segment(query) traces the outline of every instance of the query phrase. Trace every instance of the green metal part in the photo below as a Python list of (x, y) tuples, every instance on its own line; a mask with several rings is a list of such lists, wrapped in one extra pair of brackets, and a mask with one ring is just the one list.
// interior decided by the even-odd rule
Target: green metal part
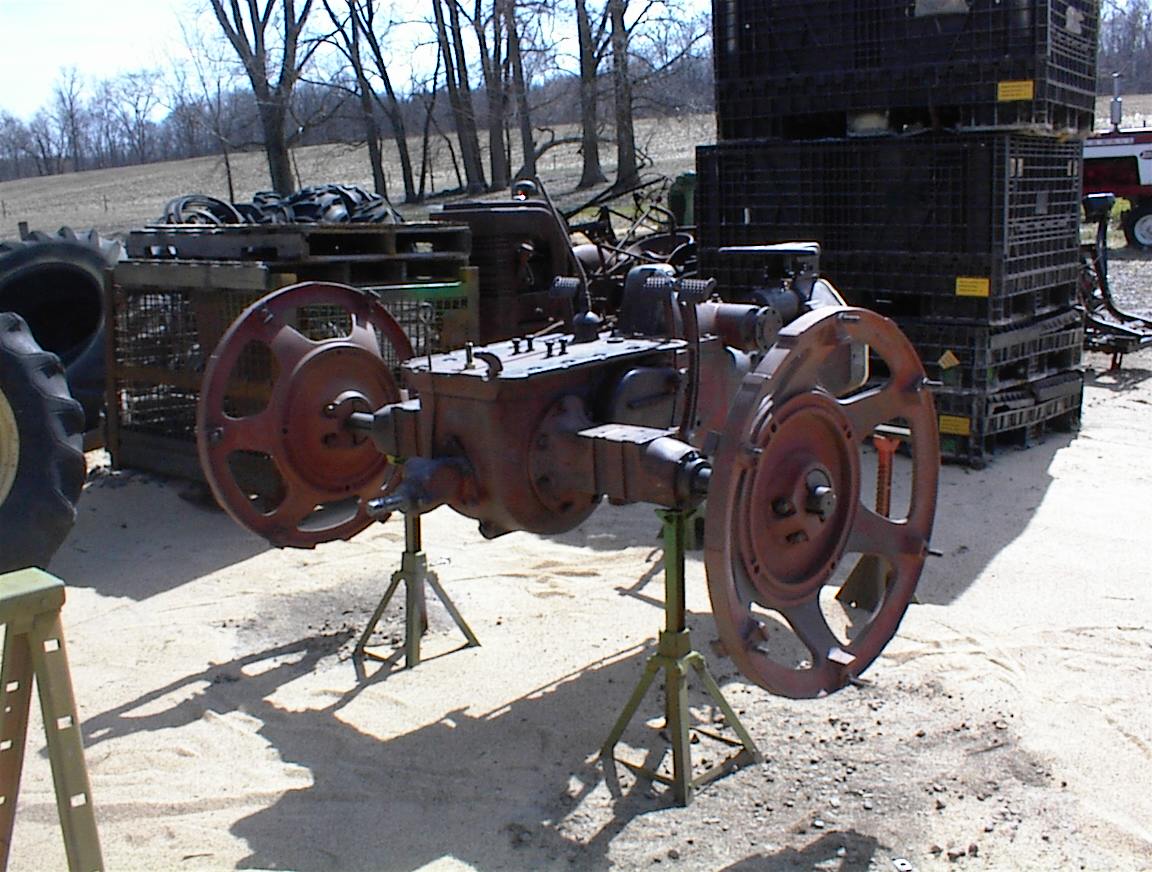
[(405, 668), (413, 668), (421, 662), (421, 641), (428, 628), (426, 585), (432, 589), (467, 640), (465, 647), (479, 647), (480, 642), (439, 581), (436, 573), (429, 569), (427, 557), (422, 548), (422, 531), (419, 514), (405, 515), (405, 546), (400, 569), (393, 573), (390, 584), (358, 640), (353, 652), (354, 658), (360, 661), (366, 658), (384, 662), (389, 659), (369, 649), (368, 642), (378, 625), (386, 609), (401, 584), (405, 586)]
[(59, 611), (64, 602), (64, 582), (39, 569), (26, 569), (0, 576), (0, 621), (6, 625), (3, 659), (0, 669), (0, 870), (7, 867), (27, 736), (32, 681), (35, 677), (43, 717), (49, 758), (69, 869), (75, 872), (95, 872), (104, 869), (77, 714)]
[[(665, 629), (659, 634), (656, 652), (649, 657), (643, 675), (601, 749), (601, 759), (606, 769), (619, 762), (639, 776), (671, 786), (675, 803), (686, 806), (690, 803), (696, 790), (740, 766), (760, 762), (763, 758), (754, 741), (727, 700), (708, 669), (703, 656), (693, 648), (686, 624), (684, 559), (686, 540), (686, 520), (692, 513), (682, 510), (659, 510), (663, 528), (665, 575)], [(615, 748), (661, 669), (665, 678), (665, 722), (673, 757), (671, 778), (657, 770), (616, 757)], [(696, 727), (695, 731), (741, 750), (695, 776), (692, 772), (690, 715), (688, 707), (688, 675), (694, 674), (736, 735), (735, 739)]]

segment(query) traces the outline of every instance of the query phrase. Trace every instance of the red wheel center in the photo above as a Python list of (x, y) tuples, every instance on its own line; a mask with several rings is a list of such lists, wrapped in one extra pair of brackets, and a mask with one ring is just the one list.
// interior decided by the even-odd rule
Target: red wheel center
[(850, 423), (834, 400), (817, 393), (804, 393), (789, 400), (756, 435), (755, 442), (760, 451), (740, 508), (743, 518), (738, 539), (739, 555), (763, 605), (773, 607), (810, 598), (827, 581), (839, 560), (854, 518), (859, 494), (859, 461)]
[(354, 344), (329, 342), (303, 357), (286, 381), (287, 393), (281, 406), (280, 437), (292, 471), (304, 482), (318, 488), (330, 489), (334, 486), (352, 492), (379, 475), (389, 464), (388, 458), (379, 453), (371, 441), (347, 429), (346, 422), (350, 411), (372, 411), (394, 400), (395, 389), (389, 373), (370, 352)]

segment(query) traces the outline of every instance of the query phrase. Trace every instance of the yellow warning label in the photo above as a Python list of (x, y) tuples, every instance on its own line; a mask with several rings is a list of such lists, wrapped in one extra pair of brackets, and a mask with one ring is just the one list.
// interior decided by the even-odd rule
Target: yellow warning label
[(938, 361), (938, 365), (945, 370), (953, 368), (961, 364), (961, 360), (950, 350), (946, 350), (941, 356)]
[(957, 296), (976, 297), (984, 297), (986, 298), (990, 296), (990, 278), (982, 277), (958, 276), (955, 281), (955, 293)]
[(997, 101), (1002, 102), (1028, 100), (1035, 100), (1035, 85), (1033, 80), (1010, 80), (999, 82), (997, 86)]
[(939, 415), (939, 433), (946, 435), (953, 435), (966, 437), (971, 435), (971, 421), (969, 417), (946, 415)]

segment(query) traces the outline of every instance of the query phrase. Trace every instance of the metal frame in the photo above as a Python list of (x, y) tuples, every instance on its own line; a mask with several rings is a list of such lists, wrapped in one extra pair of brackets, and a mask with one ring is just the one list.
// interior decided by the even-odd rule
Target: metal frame
[[(620, 763), (640, 776), (672, 787), (675, 802), (685, 807), (692, 801), (695, 791), (740, 766), (763, 761), (762, 754), (709, 671), (703, 656), (693, 648), (686, 622), (684, 567), (685, 563), (686, 521), (692, 512), (683, 510), (657, 510), (662, 522), (665, 570), (665, 629), (660, 633), (656, 651), (648, 660), (641, 678), (603, 745), (600, 754), (606, 773), (610, 775), (615, 763)], [(615, 756), (615, 748), (660, 670), (665, 672), (665, 722), (673, 757), (673, 773), (670, 777), (651, 768)], [(691, 669), (736, 734), (738, 740), (696, 727), (696, 731), (741, 750), (696, 776), (692, 774), (690, 717), (688, 707), (688, 676)]]
[(75, 872), (96, 872), (104, 868), (91, 798), (91, 789), (85, 764), (80, 729), (65, 648), (60, 613), (65, 598), (63, 582), (40, 569), (26, 569), (0, 576), (0, 619), (6, 626), (0, 682), (0, 869), (7, 869), (27, 736), (32, 681), (35, 677), (40, 701), (52, 774), (69, 869)]
[(390, 658), (378, 654), (369, 649), (367, 643), (402, 582), (405, 589), (405, 668), (413, 668), (421, 662), (421, 640), (428, 627), (426, 585), (436, 594), (466, 639), (465, 647), (478, 647), (480, 642), (440, 583), (435, 572), (429, 570), (427, 557), (422, 548), (422, 535), (420, 515), (407, 513), (404, 517), (405, 529), (405, 546), (400, 569), (393, 573), (390, 584), (358, 640), (352, 653), (357, 662), (370, 659), (386, 663)]

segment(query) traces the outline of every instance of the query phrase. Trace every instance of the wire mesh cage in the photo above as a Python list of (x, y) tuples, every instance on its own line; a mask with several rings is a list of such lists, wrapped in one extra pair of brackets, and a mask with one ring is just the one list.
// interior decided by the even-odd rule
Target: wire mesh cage
[[(212, 261), (128, 261), (117, 267), (112, 284), (108, 393), (109, 423), (108, 445), (115, 464), (194, 479), (201, 477), (195, 458), (195, 420), (202, 378), (210, 356), (230, 324), (267, 293), (296, 281), (299, 276), (277, 271), (264, 264)], [(376, 297), (400, 324), (418, 354), (437, 353), (476, 337), (476, 269), (464, 268), (457, 281), (394, 285), (379, 284), (362, 289)], [(255, 342), (244, 349), (229, 381), (226, 404), (232, 414), (246, 414), (266, 404), (277, 375), (275, 359), (267, 347)], [(313, 341), (348, 335), (351, 328), (349, 313), (335, 306), (311, 305), (296, 309), (294, 328)], [(399, 362), (388, 342), (381, 342), (382, 355), (401, 383)]]

